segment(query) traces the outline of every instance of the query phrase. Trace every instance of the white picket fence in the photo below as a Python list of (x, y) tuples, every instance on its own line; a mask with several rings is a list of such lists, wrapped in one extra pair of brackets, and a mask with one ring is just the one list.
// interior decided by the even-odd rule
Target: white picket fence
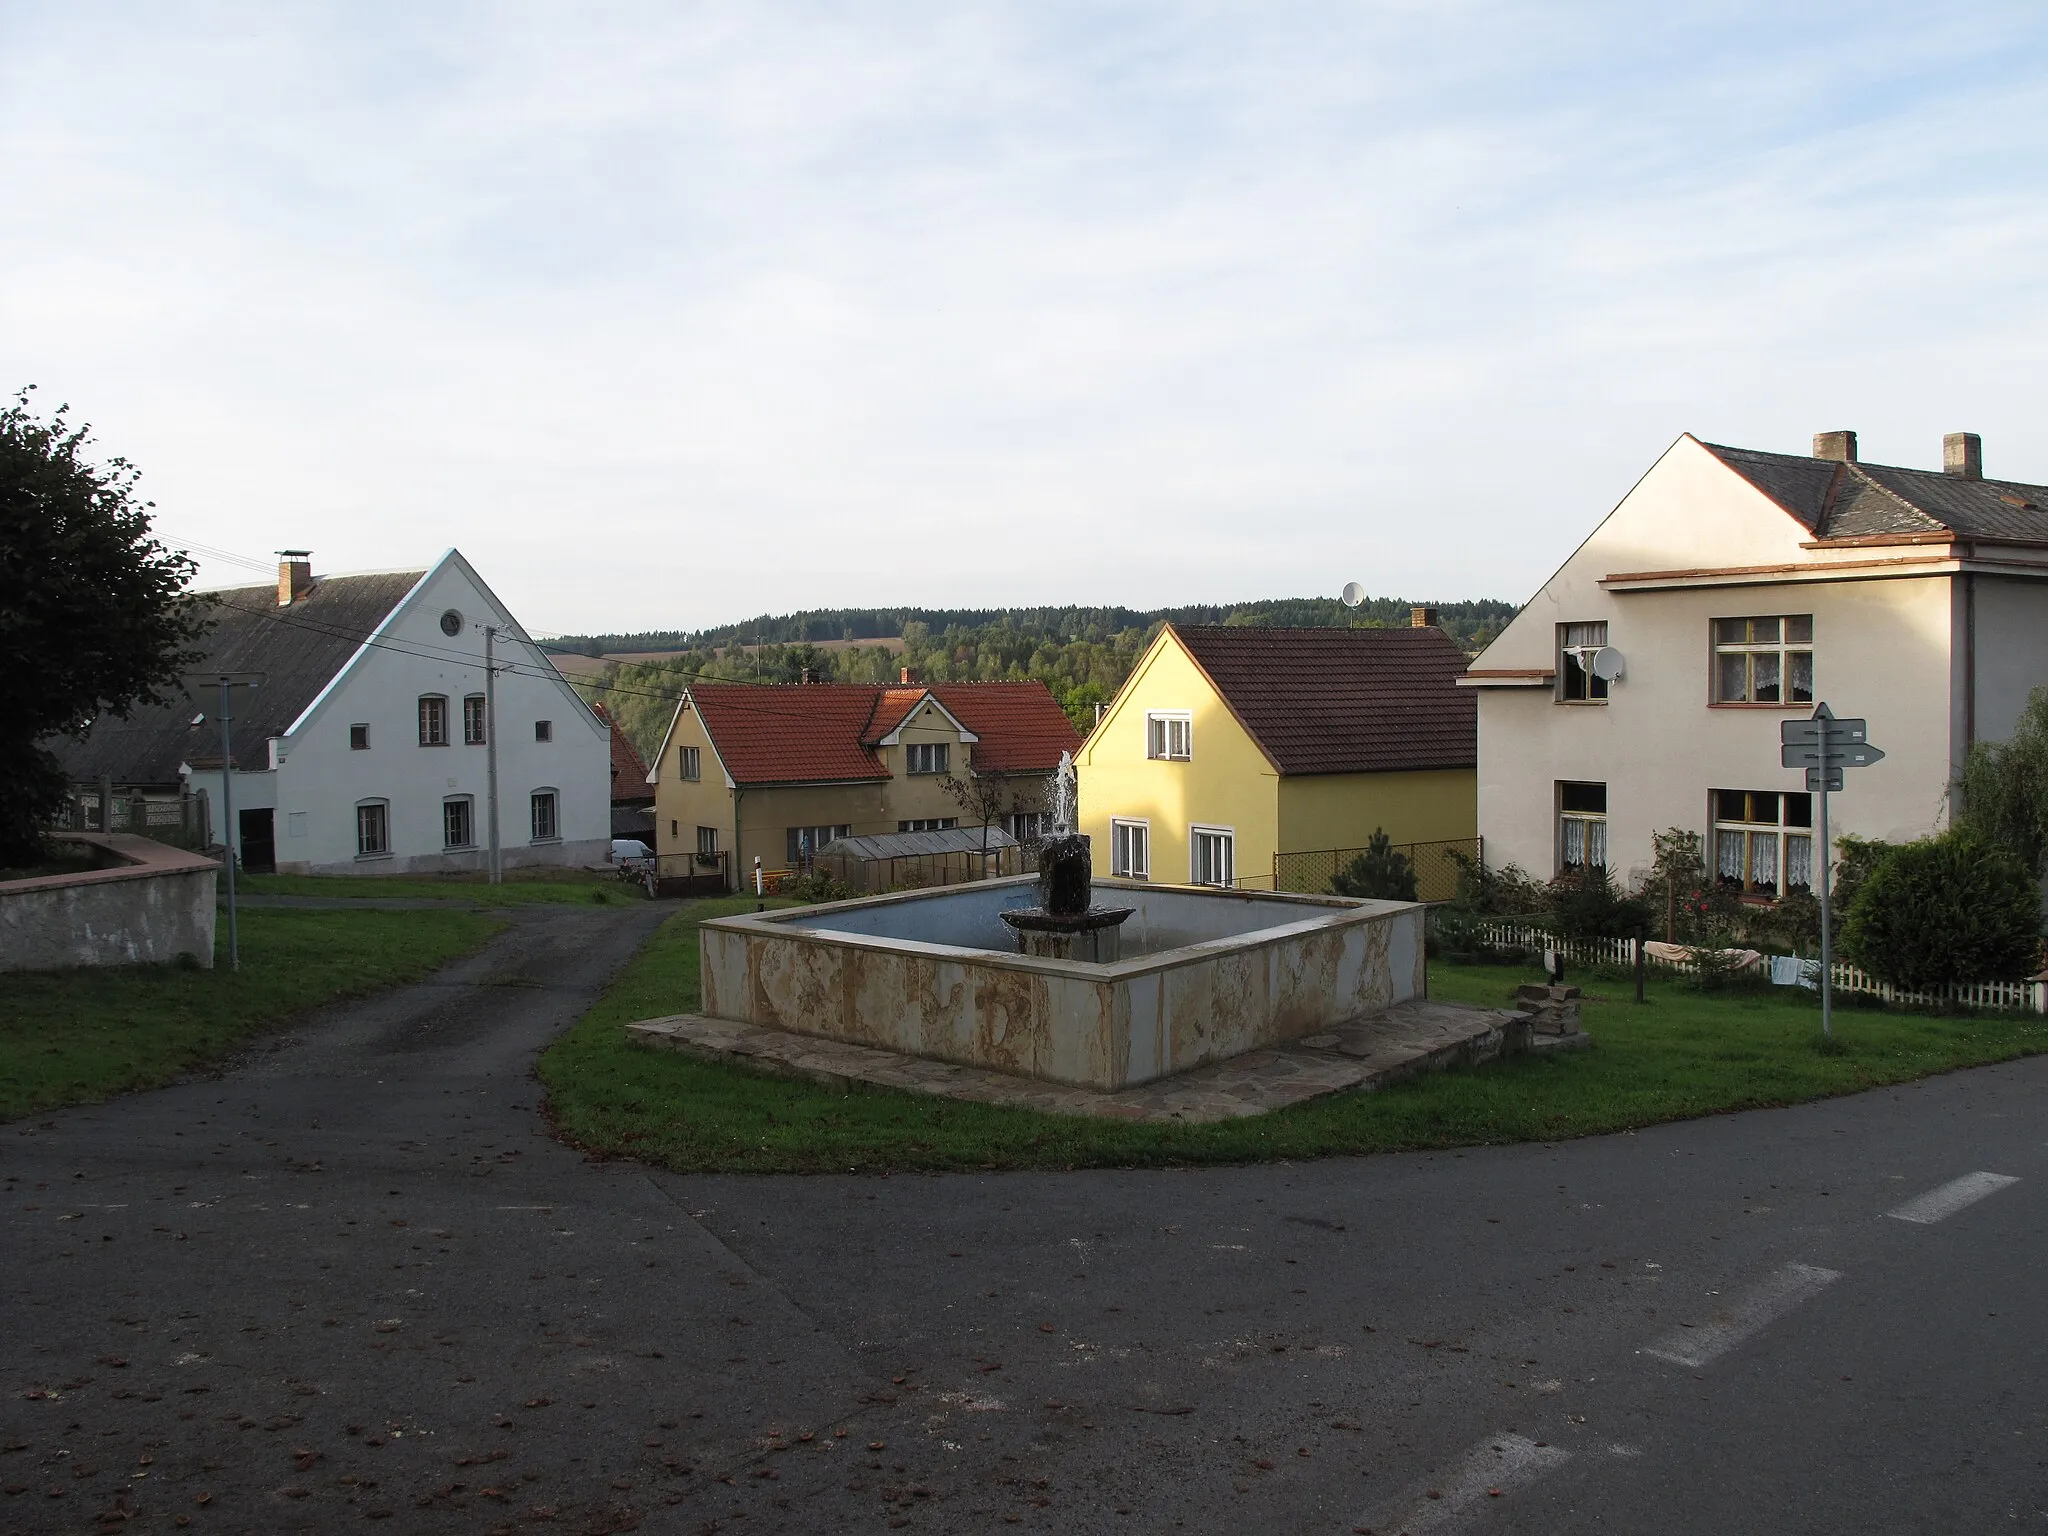
[[(1853, 965), (1837, 960), (1831, 969), (1835, 991), (1875, 996), (1888, 1003), (1916, 1006), (1958, 1005), (1979, 1008), (2028, 1011), (2048, 1015), (2048, 981), (1954, 983), (1935, 990), (1907, 990), (1879, 980)], [(1491, 948), (1520, 948), (1538, 952), (1555, 948), (1577, 963), (1634, 964), (1636, 940), (1629, 938), (1560, 939), (1540, 929), (1509, 922), (1485, 922), (1477, 930)], [(1695, 968), (1690, 962), (1666, 959), (1652, 953), (1645, 956), (1645, 963), (1669, 971), (1689, 971)], [(1763, 960), (1766, 975), (1772, 956)]]

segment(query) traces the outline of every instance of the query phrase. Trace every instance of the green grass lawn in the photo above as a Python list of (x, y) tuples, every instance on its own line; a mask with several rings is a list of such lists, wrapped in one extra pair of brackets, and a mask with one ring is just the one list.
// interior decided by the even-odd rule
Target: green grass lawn
[(645, 900), (643, 891), (618, 880), (613, 873), (548, 866), (542, 869), (507, 871), (504, 883), (493, 887), (482, 875), (342, 876), (253, 874), (237, 876), (238, 894), (362, 898), (442, 899), (492, 907), (540, 903), (606, 904)]
[(159, 1085), (222, 1057), (266, 1027), (325, 1002), (416, 979), (476, 946), (502, 925), (497, 918), (461, 911), (248, 910), (240, 916), (241, 972), (226, 969), (226, 922), (217, 930), (218, 967), (209, 971), (168, 965), (88, 968), (50, 973), (9, 974), (0, 980), (0, 1121)]
[[(1655, 979), (1642, 1006), (1626, 980), (1587, 982), (1583, 1020), (1596, 1042), (1588, 1049), (1423, 1076), (1376, 1092), (1332, 1097), (1250, 1120), (1199, 1126), (1128, 1125), (880, 1091), (848, 1093), (632, 1045), (622, 1026), (637, 1019), (694, 1010), (698, 1003), (698, 920), (752, 907), (747, 901), (693, 903), (668, 921), (592, 1010), (545, 1053), (539, 1067), (560, 1132), (590, 1151), (634, 1156), (679, 1171), (781, 1172), (922, 1169), (1056, 1168), (1217, 1163), (1568, 1138), (1732, 1110), (1787, 1104), (2048, 1050), (2048, 1021), (2038, 1016), (1939, 1017), (1861, 1008), (1837, 1009), (1835, 1050), (1821, 1049), (1818, 1006), (1795, 988), (1704, 998)], [(1431, 966), (1434, 997), (1503, 1006), (1514, 986), (1539, 973), (1498, 967)]]

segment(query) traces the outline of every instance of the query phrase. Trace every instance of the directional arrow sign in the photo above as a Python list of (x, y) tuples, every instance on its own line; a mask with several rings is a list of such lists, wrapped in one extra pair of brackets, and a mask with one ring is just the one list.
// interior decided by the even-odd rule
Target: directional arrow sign
[[(1826, 722), (1828, 740), (1831, 746), (1840, 744), (1861, 743), (1867, 740), (1867, 721), (1861, 718), (1847, 719), (1828, 718)], [(1781, 742), (1786, 745), (1818, 743), (1821, 738), (1821, 720), (1817, 718), (1788, 720), (1781, 722)]]
[(1789, 768), (1868, 766), (1887, 756), (1883, 750), (1865, 743), (1856, 744), (1836, 743), (1831, 734), (1824, 753), (1819, 743), (1786, 743), (1781, 750), (1782, 765)]

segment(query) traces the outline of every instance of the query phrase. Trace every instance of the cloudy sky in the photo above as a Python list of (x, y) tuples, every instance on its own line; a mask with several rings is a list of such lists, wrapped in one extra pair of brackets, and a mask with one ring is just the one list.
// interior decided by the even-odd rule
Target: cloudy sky
[[(1524, 598), (1678, 433), (1798, 453), (1819, 428), (1858, 428), (1866, 459), (1934, 467), (1944, 430), (1981, 431), (1990, 474), (2048, 482), (2048, 7), (1998, 4), (1284, 3), (1057, 4), (55, 5), (0, 0), (0, 381), (93, 421), (103, 449), (140, 462), (166, 535), (257, 558), (309, 545), (322, 571), (410, 567), (458, 545), (536, 632), (691, 626), (802, 606), (1207, 602), (1336, 591), (1348, 578), (1389, 596)], [(248, 578), (209, 561), (206, 585)]]

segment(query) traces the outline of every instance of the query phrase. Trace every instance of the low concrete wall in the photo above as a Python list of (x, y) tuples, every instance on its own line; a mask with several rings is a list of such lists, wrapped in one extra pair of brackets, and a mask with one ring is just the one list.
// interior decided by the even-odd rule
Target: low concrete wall
[(949, 936), (978, 936), (1004, 907), (1028, 904), (1029, 881), (1004, 882), (709, 921), (701, 928), (702, 1011), (710, 1016), (820, 1035), (1022, 1075), (1113, 1090), (1141, 1083), (1280, 1041), (1315, 1034), (1425, 993), (1422, 907), (1413, 904), (1256, 894), (1097, 882), (1099, 905), (1142, 905), (1164, 931), (1221, 934), (1106, 965), (1050, 960), (987, 947), (900, 937), (925, 928)]
[(189, 954), (202, 968), (213, 966), (216, 882), (220, 866), (208, 859), (133, 834), (63, 834), (52, 840), (93, 847), (106, 866), (89, 871), (0, 883), (0, 971), (52, 970), (75, 967), (172, 961)]

